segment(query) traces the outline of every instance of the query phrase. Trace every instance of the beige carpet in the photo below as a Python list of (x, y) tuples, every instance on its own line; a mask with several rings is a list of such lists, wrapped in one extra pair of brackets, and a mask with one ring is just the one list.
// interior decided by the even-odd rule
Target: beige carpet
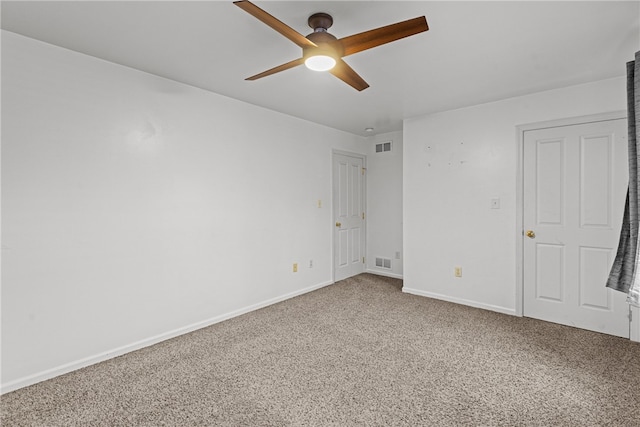
[(519, 318), (401, 293), (401, 281), (365, 274), (284, 302), (3, 396), (0, 402), (2, 426), (352, 426), (447, 426), (451, 425), (556, 426), (640, 426), (640, 345), (623, 339), (529, 319)]

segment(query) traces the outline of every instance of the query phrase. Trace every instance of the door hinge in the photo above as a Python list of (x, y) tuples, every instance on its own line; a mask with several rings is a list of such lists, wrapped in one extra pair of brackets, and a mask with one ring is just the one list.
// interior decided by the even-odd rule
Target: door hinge
[(365, 218), (365, 214), (366, 213), (362, 212), (362, 217), (363, 221)]
[(366, 170), (367, 169), (363, 167), (361, 168), (362, 172), (362, 175), (364, 175)]
[(365, 263), (365, 257), (362, 258), (362, 263)]
[(631, 307), (629, 307), (629, 315), (628, 313), (629, 322), (632, 322), (633, 318), (633, 310), (632, 312)]

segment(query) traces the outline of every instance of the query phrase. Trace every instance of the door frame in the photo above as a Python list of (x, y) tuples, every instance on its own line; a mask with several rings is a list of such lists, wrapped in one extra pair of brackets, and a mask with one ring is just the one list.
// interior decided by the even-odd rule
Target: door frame
[[(334, 195), (334, 161), (335, 155), (342, 155), (361, 159), (365, 171), (367, 170), (366, 156), (365, 154), (352, 152), (336, 149), (331, 149), (330, 172), (331, 197), (330, 206), (330, 210), (331, 220), (330, 224), (331, 234), (331, 254), (332, 280), (335, 284), (335, 257), (336, 235), (334, 228), (335, 228)], [(367, 212), (367, 175), (365, 172), (362, 186), (362, 197), (365, 213)], [(366, 260), (367, 254), (367, 225), (368, 215), (365, 214), (364, 223), (364, 240), (363, 255)], [(365, 267), (363, 271), (367, 271)]]
[[(524, 245), (525, 241), (524, 236), (524, 136), (525, 132), (535, 130), (600, 122), (621, 119), (627, 119), (627, 111), (615, 111), (612, 112), (553, 120), (520, 125), (516, 126), (517, 138), (517, 164), (516, 187), (516, 272), (515, 315), (523, 318), (524, 294)], [(630, 325), (631, 329), (630, 332), (631, 340), (640, 341), (640, 310), (635, 309), (633, 315), (633, 320)]]

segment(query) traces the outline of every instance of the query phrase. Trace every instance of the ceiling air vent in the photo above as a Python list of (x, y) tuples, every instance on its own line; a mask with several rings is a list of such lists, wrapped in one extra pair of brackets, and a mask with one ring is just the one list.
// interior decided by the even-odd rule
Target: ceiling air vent
[(390, 152), (392, 148), (392, 141), (389, 141), (377, 144), (376, 144), (375, 148), (375, 152), (377, 153)]

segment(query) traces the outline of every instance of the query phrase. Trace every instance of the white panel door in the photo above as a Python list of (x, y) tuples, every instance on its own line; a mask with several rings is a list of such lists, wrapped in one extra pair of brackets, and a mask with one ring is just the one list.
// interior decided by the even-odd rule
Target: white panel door
[(334, 227), (334, 280), (337, 281), (364, 272), (365, 242), (364, 195), (364, 162), (363, 158), (334, 153), (333, 158), (333, 195)]
[(624, 294), (604, 287), (616, 253), (628, 181), (626, 120), (611, 120), (584, 124), (526, 131), (524, 137), (524, 291), (523, 312), (525, 316), (623, 337), (629, 337), (629, 308)]

